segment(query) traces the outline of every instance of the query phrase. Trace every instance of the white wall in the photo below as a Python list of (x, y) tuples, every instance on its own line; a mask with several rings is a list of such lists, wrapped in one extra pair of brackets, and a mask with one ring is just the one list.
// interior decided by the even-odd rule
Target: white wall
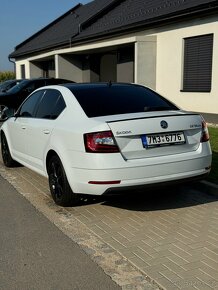
[(148, 36), (146, 37), (137, 39), (137, 41), (135, 44), (135, 82), (149, 87), (155, 90), (156, 88), (156, 66), (157, 44), (157, 38), (154, 36)]
[(78, 56), (71, 56), (67, 55), (65, 56), (61, 55), (57, 55), (55, 56), (56, 76), (57, 78), (61, 78), (71, 80), (77, 82), (82, 82), (82, 66), (81, 62), (78, 58)]
[(29, 62), (29, 76), (32, 78), (43, 77), (43, 72), (42, 68), (39, 67), (41, 66), (37, 66), (37, 64)]
[[(157, 70), (156, 81), (157, 85), (156, 88), (160, 93), (168, 98), (184, 109), (193, 111), (218, 114), (218, 21), (217, 23), (218, 17), (212, 17), (209, 19), (200, 19), (193, 21), (191, 21), (178, 25), (167, 27), (161, 32), (157, 34)], [(210, 93), (204, 93), (180, 92), (183, 84), (183, 42), (184, 38), (206, 34), (209, 34), (214, 33), (213, 61), (212, 84), (212, 89)]]
[(16, 61), (16, 78), (18, 79), (22, 78), (21, 75), (21, 66), (24, 65), (25, 67), (25, 74), (26, 78), (30, 78), (30, 65), (29, 61), (25, 60), (21, 60), (23, 61)]

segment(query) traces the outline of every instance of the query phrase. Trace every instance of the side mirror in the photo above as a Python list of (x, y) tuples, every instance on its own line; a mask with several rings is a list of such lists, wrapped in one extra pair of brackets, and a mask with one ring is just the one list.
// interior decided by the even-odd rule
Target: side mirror
[(8, 106), (0, 105), (0, 121), (3, 122), (7, 120), (9, 118), (13, 116), (14, 116), (14, 110), (15, 109), (11, 108), (6, 107)]

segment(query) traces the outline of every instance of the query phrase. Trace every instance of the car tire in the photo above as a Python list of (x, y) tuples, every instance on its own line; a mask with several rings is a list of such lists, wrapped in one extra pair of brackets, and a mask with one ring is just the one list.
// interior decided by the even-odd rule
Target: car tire
[(16, 161), (14, 161), (11, 155), (10, 151), (6, 137), (4, 133), (2, 133), (1, 136), (1, 151), (3, 162), (5, 166), (11, 168), (9, 167), (14, 167), (16, 165)]
[(73, 192), (69, 184), (64, 168), (60, 159), (57, 155), (53, 155), (50, 159), (48, 163), (48, 174), (50, 191), (53, 199), (57, 205), (66, 207), (75, 205), (78, 203), (79, 199), (78, 195), (74, 193)]

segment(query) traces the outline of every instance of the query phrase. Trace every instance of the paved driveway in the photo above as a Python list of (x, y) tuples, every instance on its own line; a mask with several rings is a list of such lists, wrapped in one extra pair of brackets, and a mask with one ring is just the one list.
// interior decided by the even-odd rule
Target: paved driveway
[(0, 290), (7, 290), (84, 290), (121, 290), (121, 287), (111, 280), (96, 263), (92, 261), (76, 243), (74, 243), (37, 210), (6, 181), (0, 175), (0, 195), (1, 197), (0, 210)]
[[(55, 223), (69, 236), (84, 248), (87, 253), (121, 286), (125, 285), (125, 280), (129, 279), (134, 275), (133, 284), (124, 289), (156, 289), (158, 285), (166, 290), (175, 289), (200, 289), (205, 290), (218, 289), (218, 195), (209, 195), (200, 190), (189, 187), (181, 187), (164, 189), (154, 192), (145, 191), (139, 192), (133, 192), (127, 196), (99, 199), (91, 201), (85, 200), (77, 207), (64, 209), (57, 206), (51, 200), (46, 179), (23, 167), (12, 169), (5, 169), (0, 160), (0, 174), (15, 186), (17, 190), (21, 193), (49, 218), (59, 215), (59, 219)], [(114, 251), (117, 258), (113, 260), (112, 256), (107, 255)], [(145, 286), (145, 279), (155, 284)], [(119, 275), (121, 267), (125, 270)], [(134, 265), (136, 272), (129, 266)]]

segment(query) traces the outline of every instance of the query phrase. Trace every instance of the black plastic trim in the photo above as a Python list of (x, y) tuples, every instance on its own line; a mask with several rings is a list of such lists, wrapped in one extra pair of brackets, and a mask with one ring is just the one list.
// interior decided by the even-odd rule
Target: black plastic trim
[(204, 179), (208, 176), (209, 172), (198, 176), (197, 176), (189, 178), (175, 180), (171, 181), (156, 183), (141, 185), (133, 186), (115, 187), (110, 188), (106, 190), (103, 194), (104, 195), (112, 195), (121, 193), (127, 191), (149, 189), (153, 189), (151, 190), (162, 188), (164, 185), (164, 187), (176, 185), (180, 185), (178, 184), (184, 185), (186, 184), (195, 182), (200, 181)]

